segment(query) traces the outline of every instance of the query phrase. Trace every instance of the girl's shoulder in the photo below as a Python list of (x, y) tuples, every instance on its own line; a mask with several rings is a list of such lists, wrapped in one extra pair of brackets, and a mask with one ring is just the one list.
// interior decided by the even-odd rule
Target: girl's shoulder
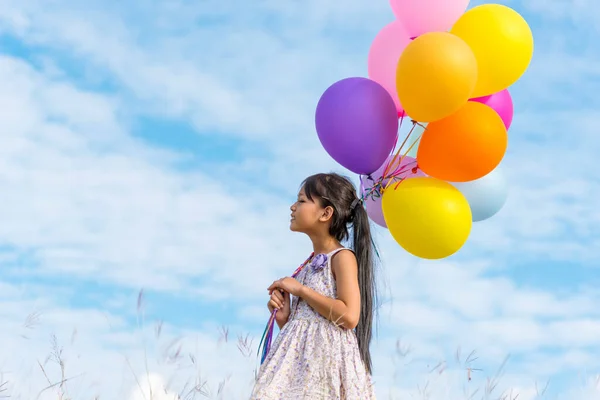
[(340, 247), (336, 249), (327, 254), (332, 257), (334, 256), (334, 255), (344, 251), (345, 250), (347, 250), (350, 254), (354, 254), (354, 250), (350, 249), (352, 248), (342, 247)]
[(358, 269), (358, 264), (357, 259), (353, 250), (348, 248), (340, 248), (335, 250), (329, 260), (331, 272), (337, 281), (338, 274), (343, 273), (355, 273)]
[(346, 254), (341, 257), (343, 258), (350, 257), (356, 258), (354, 251), (352, 249), (345, 247), (341, 247), (332, 251), (326, 255), (329, 261), (333, 261), (333, 259), (338, 258), (335, 256), (342, 254)]

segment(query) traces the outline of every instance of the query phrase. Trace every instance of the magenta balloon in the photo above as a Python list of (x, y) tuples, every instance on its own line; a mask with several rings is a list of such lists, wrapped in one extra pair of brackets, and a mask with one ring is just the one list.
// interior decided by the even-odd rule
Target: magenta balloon
[(501, 91), (487, 96), (472, 99), (472, 101), (479, 102), (488, 106), (495, 110), (499, 115), (503, 121), (507, 129), (510, 127), (513, 119), (514, 111), (513, 101), (509, 92), (507, 89)]
[[(372, 189), (374, 184), (379, 181), (382, 177), (388, 164), (391, 163), (388, 172), (385, 176), (390, 176), (394, 175), (399, 178), (408, 179), (418, 177), (424, 177), (427, 175), (418, 168), (416, 159), (405, 155), (401, 160), (398, 158), (392, 163), (394, 157), (392, 154), (378, 170), (368, 176), (361, 176), (361, 185), (362, 195), (366, 196), (365, 201), (367, 212), (371, 220), (382, 227), (387, 228), (383, 214), (381, 202), (382, 199), (381, 194), (367, 195)], [(385, 179), (383, 183), (383, 187), (388, 183), (389, 179)]]
[(396, 107), (390, 94), (379, 84), (369, 79), (360, 77), (342, 79), (330, 86), (324, 93), (318, 102), (315, 118), (316, 129), (320, 142), (331, 157), (340, 164), (352, 172), (359, 174), (370, 174), (382, 165), (394, 147), (399, 125)]

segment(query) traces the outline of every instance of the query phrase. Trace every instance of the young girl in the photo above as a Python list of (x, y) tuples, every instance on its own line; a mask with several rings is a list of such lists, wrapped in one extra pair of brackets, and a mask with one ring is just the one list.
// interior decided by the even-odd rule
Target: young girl
[[(269, 310), (276, 312), (275, 317), (281, 331), (260, 368), (251, 399), (256, 400), (284, 399), (289, 400), (364, 400), (375, 399), (371, 376), (372, 367), (369, 346), (371, 341), (375, 288), (373, 269), (373, 248), (368, 217), (352, 183), (338, 174), (317, 174), (306, 179), (291, 210), (290, 230), (307, 234), (313, 242), (314, 253), (296, 272), (295, 277), (286, 277), (276, 281), (267, 289), (271, 297), (268, 303)], [(341, 243), (349, 237), (349, 227), (353, 233), (353, 251), (343, 247)], [(290, 295), (295, 297), (290, 305)]]

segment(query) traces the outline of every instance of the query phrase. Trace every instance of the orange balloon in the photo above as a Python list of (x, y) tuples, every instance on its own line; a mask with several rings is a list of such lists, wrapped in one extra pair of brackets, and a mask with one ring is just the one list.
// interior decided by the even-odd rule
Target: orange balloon
[(429, 123), (421, 139), (417, 154), (417, 161), (419, 166), (426, 174), (439, 179), (452, 182), (464, 182), (478, 179), (488, 174), (497, 167), (505, 155), (508, 143), (508, 137), (506, 128), (500, 116), (489, 106), (476, 102), (470, 101), (455, 113), (443, 119)]

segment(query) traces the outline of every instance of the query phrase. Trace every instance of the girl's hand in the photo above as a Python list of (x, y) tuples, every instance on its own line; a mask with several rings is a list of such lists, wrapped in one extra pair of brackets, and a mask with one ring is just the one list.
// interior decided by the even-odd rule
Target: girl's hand
[(299, 297), (302, 290), (304, 286), (299, 282), (295, 279), (290, 277), (286, 277), (276, 281), (267, 289), (271, 295), (276, 289), (280, 289), (294, 296)]
[(289, 293), (285, 292), (281, 293), (278, 289), (272, 292), (272, 293), (268, 303), (268, 308), (271, 314), (276, 308), (278, 311), (276, 317), (276, 321), (280, 326), (286, 323), (289, 318), (290, 314), (290, 297)]

